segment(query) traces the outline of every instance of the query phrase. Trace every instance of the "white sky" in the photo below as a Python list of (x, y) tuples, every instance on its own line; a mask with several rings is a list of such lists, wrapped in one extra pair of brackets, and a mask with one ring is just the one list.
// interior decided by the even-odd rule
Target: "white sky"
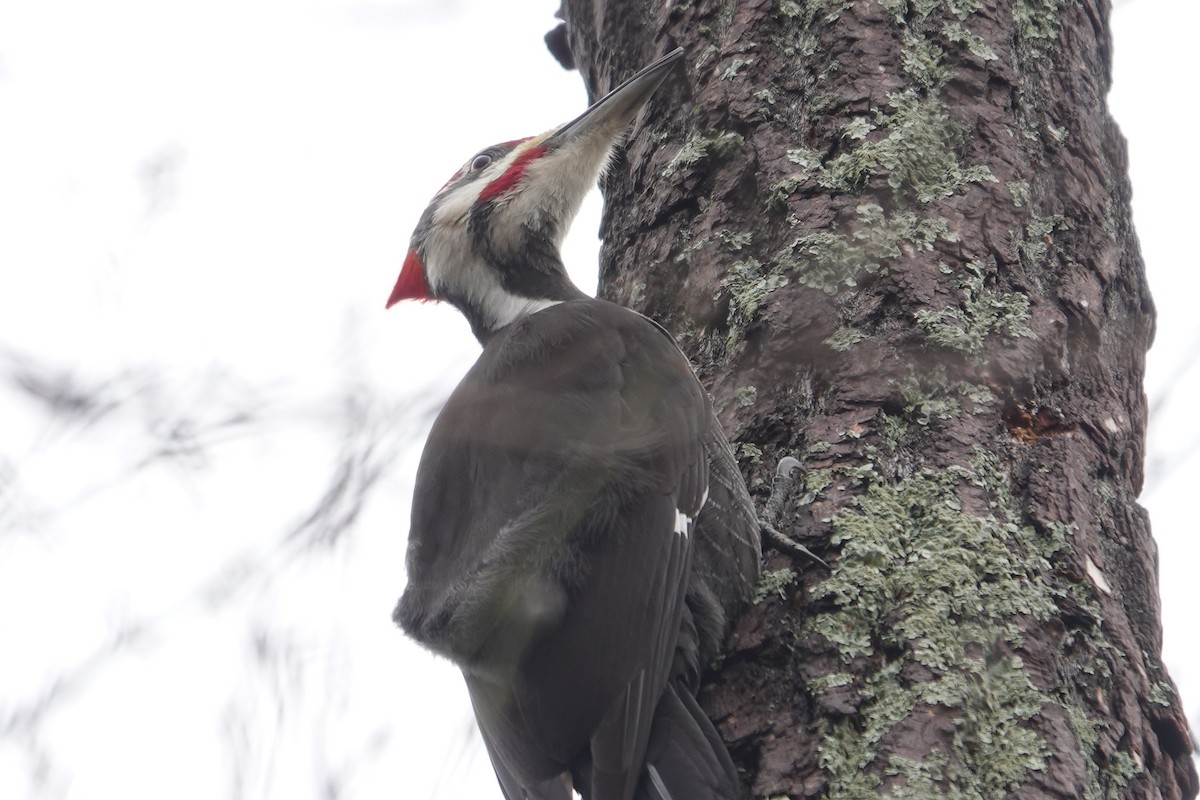
[[(381, 312), (414, 224), (432, 192), (479, 146), (544, 130), (579, 113), (586, 101), (578, 75), (559, 70), (541, 42), (559, 2), (311, 0), (172, 0), (0, 0), (0, 360), (15, 352), (47, 360), (85, 384), (124, 372), (110, 392), (136, 401), (94, 428), (57, 424), (15, 392), (0, 393), (0, 483), (19, 473), (19, 491), (0, 496), (0, 528), (18, 511), (31, 525), (0, 537), (0, 716), (46, 691), (51, 677), (78, 669), (121, 625), (147, 627), (134, 653), (101, 663), (46, 720), (40, 742), (0, 741), (0, 797), (311, 797), (333, 775), (356, 797), (499, 798), (486, 756), (468, 733), (470, 713), (457, 671), (406, 643), (388, 617), (399, 591), (414, 453), (387, 474), (349, 543), (246, 589), (214, 615), (198, 600), (201, 591), (239, 559), (262, 558), (324, 490), (342, 432), (336, 422), (348, 383), (402, 415), (451, 384), (478, 353), (465, 323), (449, 307), (413, 306)], [(1200, 458), (1164, 472), (1153, 466), (1200, 448), (1200, 426), (1183, 397), (1200, 395), (1200, 373), (1179, 371), (1200, 345), (1197, 274), (1188, 256), (1197, 166), (1169, 145), (1187, 126), (1191, 47), (1200, 12), (1189, 0), (1135, 0), (1117, 6), (1114, 108), (1130, 141), (1137, 222), (1160, 314), (1148, 385), (1151, 395), (1179, 377), (1152, 428), (1150, 507), (1160, 548), (1167, 660), (1194, 725), (1200, 726), (1200, 675), (1190, 617), (1200, 596), (1190, 572), (1197, 561), (1189, 505)], [(189, 416), (211, 425), (241, 405), (256, 409), (270, 424), (211, 445), (206, 458), (144, 469), (147, 416), (167, 426)], [(593, 197), (567, 246), (580, 285), (594, 287), (598, 201)], [(251, 670), (252, 633), (262, 629), (288, 647)], [(229, 730), (245, 737), (239, 795), (234, 786)], [(48, 755), (47, 781), (35, 789), (29, 782), (29, 753)], [(424, 440), (419, 421), (388, 434)]]

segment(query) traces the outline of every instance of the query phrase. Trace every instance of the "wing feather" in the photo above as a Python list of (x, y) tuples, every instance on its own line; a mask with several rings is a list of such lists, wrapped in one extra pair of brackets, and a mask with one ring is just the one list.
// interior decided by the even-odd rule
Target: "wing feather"
[[(497, 335), (445, 405), (431, 432), (418, 473), (408, 556), (409, 584), (397, 608), (396, 619), (413, 637), (462, 666), (489, 751), (507, 795), (518, 785), (533, 796), (565, 769), (589, 777), (593, 786), (617, 786), (615, 797), (630, 798), (637, 783), (655, 712), (674, 663), (693, 557), (692, 532), (709, 494), (709, 457), (704, 444), (713, 421), (709, 400), (674, 342), (642, 316), (603, 301), (572, 301), (533, 314)], [(687, 517), (685, 535), (676, 532), (679, 515)]]

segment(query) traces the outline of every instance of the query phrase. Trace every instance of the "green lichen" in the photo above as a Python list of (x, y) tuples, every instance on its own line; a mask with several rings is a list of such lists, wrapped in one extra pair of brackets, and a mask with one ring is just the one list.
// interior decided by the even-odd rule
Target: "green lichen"
[(737, 442), (733, 446), (735, 457), (739, 462), (753, 464), (761, 464), (763, 455), (762, 451), (756, 444), (745, 442)]
[(709, 236), (703, 236), (693, 239), (693, 234), (688, 228), (681, 228), (678, 232), (677, 237), (679, 240), (680, 249), (674, 259), (675, 262), (690, 262), (694, 254), (709, 244), (711, 240)]
[(1019, 208), (1023, 208), (1029, 206), (1031, 201), (1031, 188), (1028, 181), (1020, 180), (1006, 182), (1006, 187), (1012, 197), (1014, 205)]
[(944, 365), (939, 365), (920, 373), (912, 372), (907, 376), (893, 382), (903, 404), (904, 420), (923, 427), (958, 416), (963, 410), (963, 401), (967, 401), (979, 407), (985, 407), (995, 402), (995, 396), (987, 386), (963, 381), (950, 381)]
[(980, 260), (973, 260), (964, 266), (964, 277), (959, 286), (962, 295), (959, 305), (932, 309), (920, 309), (915, 314), (915, 319), (924, 332), (929, 343), (973, 356), (979, 355), (988, 336), (995, 334), (1003, 334), (1014, 337), (1032, 337), (1033, 333), (1026, 324), (1029, 318), (1029, 301), (1026, 295), (1014, 292), (1003, 292), (985, 287), (985, 277), (990, 271)]
[(1018, 0), (1014, 7), (1013, 14), (1018, 26), (1019, 35), (1025, 40), (1038, 40), (1044, 44), (1057, 40), (1061, 26), (1060, 11), (1069, 0)]
[(908, 9), (908, 0), (878, 0), (878, 4), (883, 8), (892, 14), (897, 24), (903, 25), (906, 24), (906, 16)]
[(1030, 264), (1042, 264), (1045, 260), (1055, 231), (1068, 230), (1069, 226), (1064, 216), (1058, 214), (1047, 217), (1036, 217), (1026, 225), (1025, 236), (1018, 241), (1018, 251)]
[(708, 63), (718, 55), (720, 51), (715, 45), (707, 44), (693, 64), (693, 74), (697, 74), (701, 73)]
[[(1106, 723), (1092, 718), (1080, 707), (1068, 701), (1062, 704), (1067, 714), (1067, 718), (1081, 746), (1081, 751), (1085, 753), (1093, 752), (1099, 743), (1101, 729), (1106, 726)], [(1094, 772), (1096, 763), (1092, 762), (1089, 766)], [(1095, 787), (1098, 793), (1098, 781)]]
[(713, 236), (734, 251), (739, 251), (747, 247), (752, 241), (753, 235), (751, 231), (736, 232), (728, 230), (722, 230), (714, 232)]
[(1084, 760), (1086, 784), (1082, 794), (1082, 800), (1121, 800), (1125, 795), (1125, 789), (1130, 779), (1144, 771), (1139, 761), (1124, 751), (1116, 751), (1106, 758), (1099, 749), (1101, 731), (1110, 727), (1110, 721), (1092, 717), (1067, 696), (1061, 702), (1073, 731), (1079, 743), (1079, 750)]
[(727, 158), (744, 143), (744, 137), (737, 133), (716, 133), (708, 135), (695, 135), (685, 142), (664, 169), (663, 176), (667, 177), (684, 168), (690, 167), (707, 158), (720, 159)]
[[(1048, 753), (1046, 744), (1028, 724), (1048, 700), (1030, 681), (1013, 649), (1022, 643), (1018, 618), (1050, 619), (1056, 611), (1045, 576), (1051, 569), (1033, 528), (1019, 526), (996, 502), (983, 514), (964, 512), (959, 493), (965, 485), (992, 486), (994, 478), (973, 468), (951, 468), (938, 472), (923, 470), (903, 481), (890, 482), (871, 472), (856, 473), (868, 484), (854, 505), (833, 516), (833, 540), (842, 550), (830, 578), (813, 590), (813, 601), (830, 603), (833, 610), (814, 615), (809, 628), (837, 645), (846, 663), (871, 654), (894, 653), (864, 679), (857, 715), (832, 723), (820, 744), (820, 762), (831, 778), (827, 798), (875, 797), (881, 780), (867, 768), (876, 760), (882, 738), (923, 706), (944, 706), (956, 712), (955, 730), (945, 748), (936, 747), (921, 762), (889, 761), (887, 769), (905, 780), (888, 789), (892, 797), (1003, 797), (1015, 790), (1030, 770), (1044, 770)], [(924, 666), (933, 676), (914, 683), (901, 678), (901, 669), (910, 661)]]
[(763, 572), (754, 593), (753, 600), (754, 604), (761, 604), (768, 596), (775, 595), (782, 599), (786, 599), (786, 588), (796, 580), (796, 571), (790, 568), (785, 568), (779, 570)]
[(1099, 752), (1100, 733), (1111, 724), (1106, 720), (1093, 718), (1066, 696), (1062, 702), (1068, 720), (1079, 743), (1079, 750), (1084, 760), (1086, 784), (1082, 794), (1082, 800), (1119, 800), (1130, 778), (1143, 770), (1127, 752), (1118, 751), (1107, 759)]
[(796, 275), (799, 283), (833, 294), (844, 286), (854, 286), (860, 273), (877, 273), (887, 259), (902, 257), (906, 245), (918, 250), (930, 250), (936, 240), (957, 241), (942, 218), (923, 219), (913, 212), (897, 212), (888, 216), (878, 204), (866, 204), (856, 208), (857, 226), (848, 236), (826, 231), (799, 237), (777, 253), (773, 259), (779, 268)]
[(736, 405), (740, 408), (744, 408), (752, 406), (757, 402), (758, 395), (757, 388), (753, 386), (738, 387), (733, 393), (733, 398)]
[(788, 284), (788, 278), (778, 266), (768, 267), (757, 259), (751, 257), (734, 263), (721, 283), (722, 289), (729, 293), (730, 300), (727, 320), (729, 328), (726, 346), (731, 348), (741, 336), (742, 331), (753, 319), (766, 296)]
[(880, 453), (885, 454), (890, 460), (895, 461), (898, 455), (911, 449), (906, 444), (912, 432), (912, 428), (903, 416), (890, 414), (881, 411), (876, 417), (875, 424), (879, 446), (875, 449)]
[(945, 779), (945, 768), (948, 762), (948, 758), (945, 753), (934, 751), (926, 761), (919, 761), (899, 756), (890, 756), (885, 774), (889, 776), (903, 776), (903, 783), (893, 787), (888, 796), (893, 800), (922, 800), (943, 794), (938, 787)]
[(815, 677), (807, 683), (807, 687), (815, 693), (822, 693), (831, 689), (837, 688), (854, 684), (856, 678), (851, 673), (841, 672), (836, 672)]
[(748, 66), (754, 63), (756, 59), (751, 58), (749, 59), (735, 58), (725, 70), (721, 73), (720, 80), (727, 81), (736, 78), (743, 67)]
[(664, 170), (664, 176), (670, 176), (680, 169), (691, 166), (707, 157), (708, 149), (708, 139), (699, 135), (694, 135), (684, 143), (673, 157)]
[(846, 327), (840, 327), (830, 336), (824, 340), (824, 343), (833, 349), (840, 352), (844, 352), (848, 350), (855, 344), (867, 338), (865, 333), (857, 329)]
[(917, 34), (906, 29), (902, 35), (901, 67), (919, 85), (928, 90), (940, 89), (949, 79), (951, 74), (942, 64), (946, 52), (940, 45), (923, 35)]
[(755, 92), (753, 96), (754, 99), (765, 105), (772, 106), (777, 103), (775, 92), (770, 89), (765, 89)]
[(1165, 707), (1171, 707), (1176, 701), (1176, 694), (1172, 686), (1167, 683), (1160, 681), (1156, 681), (1152, 686), (1146, 698), (1148, 702)]
[(948, 41), (964, 44), (971, 53), (983, 61), (993, 61), (999, 58), (994, 51), (981, 37), (966, 29), (959, 23), (950, 22), (945, 24), (942, 29), (942, 34)]
[(827, 24), (833, 23), (840, 17), (841, 13), (853, 5), (853, 0), (809, 0), (800, 7), (799, 18), (802, 26), (806, 28), (810, 27), (819, 20)]
[(822, 163), (822, 155), (814, 150), (803, 148), (794, 148), (787, 151), (786, 156), (788, 160), (800, 166), (801, 170), (782, 179), (771, 186), (767, 194), (767, 208), (785, 207), (789, 197), (796, 192), (803, 182), (811, 176), (820, 174)]
[(978, 0), (878, 0), (879, 5), (892, 14), (896, 22), (901, 25), (907, 25), (909, 21), (908, 16), (911, 10), (913, 21), (924, 21), (933, 11), (941, 9), (948, 12), (960, 20), (965, 20), (980, 9), (983, 4)]
[[(936, 386), (932, 390), (915, 375), (911, 375), (897, 382), (897, 388), (902, 399), (905, 417), (919, 425), (927, 426), (933, 421), (950, 419), (959, 415), (961, 406), (957, 398), (946, 393), (943, 386)], [(944, 382), (944, 374), (941, 382)]]
[(915, 89), (888, 94), (888, 101), (891, 111), (875, 111), (874, 127), (888, 132), (885, 137), (867, 141), (823, 164), (820, 171), (820, 185), (839, 192), (860, 193), (868, 179), (878, 174), (886, 174), (888, 183), (900, 200), (910, 195), (923, 204), (949, 197), (966, 184), (997, 180), (986, 165), (963, 166), (955, 153), (965, 139), (966, 128), (951, 118), (945, 104), (936, 96), (922, 97)]
[(767, 207), (772, 208), (782, 206), (786, 207), (786, 203), (789, 197), (796, 192), (802, 182), (802, 178), (795, 176), (790, 176), (774, 184), (769, 188), (767, 196)]
[(635, 307), (639, 305), (644, 298), (646, 287), (645, 281), (637, 280), (632, 283), (629, 290), (628, 299), (628, 305)]
[(817, 441), (808, 445), (805, 451), (805, 457), (823, 455), (827, 453), (832, 449), (832, 445), (829, 442)]
[(942, 5), (960, 20), (965, 20), (971, 15), (979, 11), (983, 6), (982, 0), (946, 0)]
[[(853, 682), (855, 711), (826, 720), (817, 734), (819, 761), (827, 776), (826, 800), (863, 800), (880, 796), (916, 800), (1015, 797), (1032, 772), (1046, 770), (1050, 747), (1035, 730), (1037, 716), (1052, 703), (1066, 707), (1086, 757), (1094, 760), (1097, 792), (1128, 780), (1137, 764), (1125, 756), (1107, 760), (1095, 754), (1100, 732), (1073, 698), (1044, 692), (1034, 685), (1021, 660), (1022, 624), (1060, 618), (1059, 604), (1087, 613), (1096, 603), (1095, 588), (1057, 576), (1050, 561), (1065, 545), (1068, 526), (1042, 522), (1030, 527), (1008, 488), (1012, 477), (999, 459), (979, 451), (970, 465), (936, 470), (923, 468), (918, 445), (938, 435), (940, 421), (966, 413), (997, 412), (998, 400), (985, 385), (951, 381), (944, 368), (915, 373), (895, 386), (901, 409), (875, 417), (874, 431), (846, 430), (842, 438), (863, 436), (859, 463), (812, 470), (804, 474), (804, 502), (852, 488), (859, 497), (829, 521), (841, 555), (828, 579), (812, 591), (808, 631), (834, 643), (847, 666), (835, 680), (809, 688), (815, 695)], [(753, 318), (769, 293), (790, 280), (834, 294), (900, 259), (956, 238), (934, 203), (997, 179), (986, 165), (967, 160), (967, 128), (952, 117), (941, 93), (965, 59), (992, 62), (998, 55), (973, 28), (971, 16), (981, 9), (979, 0), (876, 0), (900, 29), (903, 77), (909, 88), (891, 93), (880, 107), (844, 122), (832, 156), (805, 143), (787, 152), (795, 173), (774, 178), (769, 200), (773, 211), (799, 191), (825, 190), (864, 197), (855, 215), (819, 232), (796, 237), (774, 254), (758, 243), (755, 260), (740, 285), (748, 290), (730, 311), (731, 331)], [(1030, 309), (1026, 297), (990, 284), (985, 262), (941, 267), (960, 292), (947, 307), (925, 309), (916, 321), (930, 343), (978, 358), (990, 337), (1026, 335)], [(949, 709), (954, 723), (943, 739), (933, 732), (928, 753), (904, 759), (885, 746), (903, 721)], [(1039, 37), (1068, 0), (1018, 0), (1018, 20)], [(1056, 222), (1039, 220), (1013, 238), (1024, 258), (1044, 260)], [(780, 1), (780, 14), (814, 20), (839, 4)], [(825, 342), (836, 349), (851, 348), (869, 332), (843, 324)], [(1030, 186), (1014, 180), (1007, 188), (1016, 206), (1030, 207)], [(799, 50), (815, 51), (819, 39), (807, 31), (793, 39)], [(1081, 650), (1095, 646), (1088, 630), (1071, 630)], [(1098, 671), (1108, 668), (1099, 656), (1088, 667)], [(885, 180), (892, 197), (879, 193)]]
[[(826, 92), (816, 91), (809, 99), (807, 105), (810, 112), (815, 115), (822, 114), (839, 102), (839, 96), (833, 92)], [(823, 78), (827, 72), (831, 73), (836, 71), (832, 66), (828, 66), (820, 73)]]
[(813, 470), (806, 470), (802, 478), (802, 489), (799, 500), (800, 505), (806, 505), (812, 502), (827, 488), (834, 482), (835, 472), (833, 467)]
[[(784, 200), (813, 173), (822, 187), (839, 193), (858, 194), (868, 189), (877, 178), (884, 177), (901, 206), (912, 200), (926, 204), (952, 196), (967, 185), (997, 180), (985, 164), (964, 164), (959, 157), (968, 129), (952, 117), (939, 92), (952, 76), (947, 57), (947, 48), (964, 48), (984, 62), (998, 59), (990, 45), (967, 25), (968, 19), (982, 7), (978, 0), (876, 0), (901, 29), (901, 66), (914, 85), (909, 89), (888, 94), (886, 106), (874, 109), (871, 115), (854, 119), (844, 126), (841, 140), (858, 144), (823, 162), (820, 154), (800, 147), (789, 152), (789, 157), (806, 171), (774, 184), (770, 197), (772, 205)], [(952, 18), (933, 32), (924, 21), (935, 12)], [(807, 15), (813, 19), (819, 12), (810, 8)]]
[(715, 158), (722, 159), (730, 157), (734, 153), (744, 144), (744, 138), (741, 134), (735, 133), (724, 133), (711, 138), (708, 150), (711, 156)]
[(1116, 751), (1109, 760), (1104, 771), (1109, 780), (1107, 789), (1106, 800), (1117, 800), (1125, 796), (1123, 791), (1128, 784), (1129, 780), (1144, 771), (1144, 767), (1128, 753), (1124, 751)]
[(871, 131), (875, 130), (875, 125), (867, 121), (865, 118), (860, 117), (852, 120), (843, 127), (842, 136), (853, 140), (864, 140)]
[(1060, 128), (1051, 123), (1047, 123), (1046, 128), (1052, 139), (1059, 145), (1063, 144), (1069, 137), (1069, 131), (1064, 128)]
[(796, 148), (787, 150), (786, 156), (789, 161), (800, 166), (807, 172), (812, 172), (820, 170), (822, 163), (822, 155), (818, 152), (814, 150), (806, 148)]

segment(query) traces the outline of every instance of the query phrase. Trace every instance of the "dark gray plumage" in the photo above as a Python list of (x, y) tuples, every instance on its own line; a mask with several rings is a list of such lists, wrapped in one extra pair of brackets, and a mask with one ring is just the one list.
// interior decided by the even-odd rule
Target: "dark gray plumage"
[(754, 509), (710, 402), (681, 351), (662, 327), (633, 311), (583, 295), (566, 280), (556, 245), (579, 201), (568, 193), (585, 191), (618, 134), (680, 56), (677, 51), (644, 70), (576, 120), (548, 134), (483, 150), (444, 187), (423, 217), (392, 299), (445, 299), (464, 312), (485, 349), (439, 413), (422, 456), (414, 496), (407, 568), (409, 581), (394, 616), (408, 634), (461, 667), (492, 762), (507, 800), (569, 800), (572, 786), (589, 800), (734, 800), (739, 794), (737, 774), (716, 730), (694, 701), (702, 669), (718, 653), (732, 619), (758, 580), (759, 528)]

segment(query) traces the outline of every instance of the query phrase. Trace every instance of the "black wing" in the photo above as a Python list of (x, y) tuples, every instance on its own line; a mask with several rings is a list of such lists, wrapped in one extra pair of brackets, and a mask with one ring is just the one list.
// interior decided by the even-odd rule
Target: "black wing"
[(690, 535), (708, 491), (708, 458), (704, 445), (713, 414), (706, 396), (676, 345), (649, 321), (616, 305), (591, 300), (563, 303), (518, 322), (495, 337), (447, 403), (431, 431), (418, 475), (408, 558), (409, 584), (396, 611), (397, 620), (415, 638), (458, 663), (466, 675), (477, 717), (502, 783), (514, 781), (533, 797), (557, 797), (557, 789), (536, 789), (567, 769), (605, 796), (630, 797), (637, 782), (653, 717), (671, 668), (692, 556)]

